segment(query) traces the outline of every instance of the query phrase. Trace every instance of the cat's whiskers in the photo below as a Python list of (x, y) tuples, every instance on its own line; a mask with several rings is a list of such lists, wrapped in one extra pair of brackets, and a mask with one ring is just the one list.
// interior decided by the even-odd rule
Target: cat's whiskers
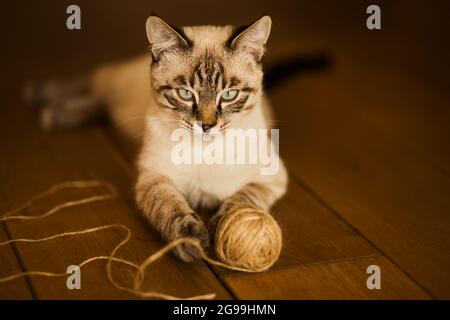
[(137, 117), (132, 117), (118, 123), (114, 124), (114, 127), (119, 128), (120, 128), (127, 123), (131, 121), (139, 120), (147, 117), (143, 116), (135, 116)]
[(222, 132), (223, 132), (228, 129), (231, 125), (231, 121), (228, 121), (224, 123), (220, 126), (219, 131)]
[(132, 139), (136, 140), (142, 136), (144, 135), (145, 131), (146, 130), (141, 130), (141, 132), (133, 136), (132, 135)]
[(183, 119), (181, 120), (180, 121), (180, 126), (185, 129), (189, 132), (193, 132), (193, 125), (189, 122)]

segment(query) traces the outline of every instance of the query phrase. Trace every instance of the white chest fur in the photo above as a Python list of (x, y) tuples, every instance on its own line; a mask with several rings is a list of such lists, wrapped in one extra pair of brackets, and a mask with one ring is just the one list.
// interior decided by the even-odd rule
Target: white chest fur
[[(248, 164), (230, 163), (226, 161), (221, 164), (214, 162), (209, 164), (204, 161), (196, 162), (192, 154), (190, 162), (182, 161), (173, 161), (174, 147), (179, 144), (179, 140), (173, 140), (173, 132), (178, 127), (171, 122), (154, 121), (150, 118), (147, 124), (146, 141), (141, 157), (141, 166), (156, 173), (170, 178), (177, 188), (193, 206), (201, 205), (212, 206), (230, 196), (248, 183), (263, 181), (274, 178), (267, 176), (261, 176), (260, 171), (261, 166), (257, 164)], [(262, 108), (256, 108), (244, 118), (246, 123), (240, 123), (239, 128), (266, 128)], [(194, 144), (194, 139), (192, 139), (191, 151), (198, 154), (199, 148), (204, 152), (207, 142), (201, 146)]]
[[(147, 148), (145, 159), (145, 166), (154, 170), (159, 173), (164, 175), (171, 179), (180, 192), (186, 197), (193, 206), (201, 205), (210, 206), (214, 206), (220, 201), (231, 195), (249, 182), (252, 176), (259, 170), (257, 166), (245, 164), (208, 164), (203, 162), (195, 163), (193, 154), (190, 163), (181, 163), (174, 161), (173, 156), (174, 148), (177, 143), (172, 141), (168, 141), (166, 137), (159, 136), (158, 138), (154, 138)], [(199, 145), (193, 146), (192, 153), (199, 152)], [(200, 146), (204, 149), (205, 145)]]

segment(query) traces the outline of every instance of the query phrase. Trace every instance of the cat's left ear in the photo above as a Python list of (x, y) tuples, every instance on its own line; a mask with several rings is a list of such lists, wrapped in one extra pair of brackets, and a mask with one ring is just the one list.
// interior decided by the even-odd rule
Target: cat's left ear
[(231, 39), (230, 45), (231, 49), (236, 50), (241, 50), (246, 51), (253, 55), (258, 62), (260, 61), (264, 53), (265, 49), (265, 45), (269, 37), (272, 23), (271, 18), (267, 15), (265, 15), (248, 27), (238, 34), (238, 35)]
[(146, 22), (146, 30), (148, 39), (150, 43), (150, 49), (152, 54), (155, 61), (159, 60), (160, 56), (166, 52), (177, 49), (187, 49), (190, 45), (188, 40), (179, 33), (182, 31), (177, 31), (172, 27), (168, 25), (165, 21), (160, 18), (156, 16), (150, 16)]

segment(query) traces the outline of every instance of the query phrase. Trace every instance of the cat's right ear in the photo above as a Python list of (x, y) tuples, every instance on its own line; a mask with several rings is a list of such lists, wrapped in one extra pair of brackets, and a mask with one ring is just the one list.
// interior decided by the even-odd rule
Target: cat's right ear
[(239, 29), (237, 30), (238, 34), (237, 35), (233, 34), (230, 40), (229, 47), (235, 50), (241, 50), (247, 52), (251, 54), (255, 57), (256, 61), (260, 61), (264, 53), (266, 43), (270, 34), (272, 22), (271, 18), (267, 15), (265, 15), (259, 19), (251, 25), (247, 27), (245, 27), (243, 31)]
[(150, 48), (154, 61), (158, 61), (162, 54), (165, 52), (179, 48), (180, 49), (190, 48), (190, 42), (172, 27), (168, 25), (165, 21), (160, 18), (156, 16), (150, 16), (146, 22), (146, 31), (148, 39), (150, 43)]

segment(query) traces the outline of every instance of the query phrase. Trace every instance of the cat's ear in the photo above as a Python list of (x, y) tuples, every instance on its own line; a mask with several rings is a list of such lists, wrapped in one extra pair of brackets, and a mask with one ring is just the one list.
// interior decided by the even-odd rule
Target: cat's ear
[(270, 17), (267, 14), (255, 22), (236, 35), (232, 38), (230, 43), (230, 47), (235, 50), (244, 50), (250, 53), (254, 56), (257, 61), (260, 61), (264, 53), (266, 43), (270, 34), (271, 26), (272, 22)]
[(146, 22), (146, 31), (148, 39), (150, 43), (150, 49), (154, 59), (156, 62), (164, 52), (176, 49), (184, 49), (190, 47), (190, 42), (172, 27), (168, 25), (165, 21), (160, 18), (156, 16), (150, 16)]

